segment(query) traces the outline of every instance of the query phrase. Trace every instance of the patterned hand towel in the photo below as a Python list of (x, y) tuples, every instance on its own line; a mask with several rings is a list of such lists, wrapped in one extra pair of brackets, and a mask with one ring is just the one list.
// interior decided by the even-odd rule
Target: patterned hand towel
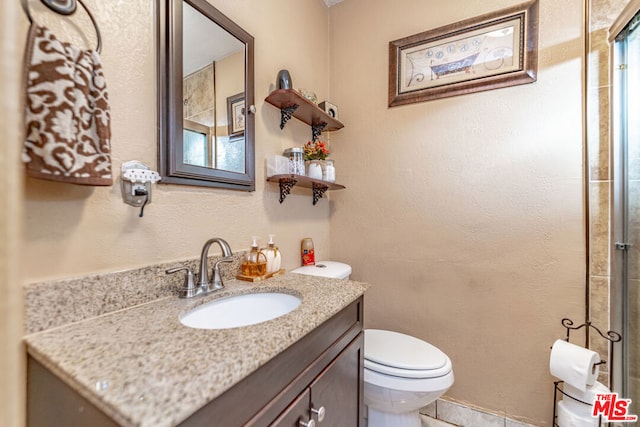
[(110, 113), (105, 80), (99, 55), (94, 51), (81, 49), (60, 41), (46, 28), (33, 23), (30, 27), (25, 58), (26, 86), (25, 115), (25, 139), (23, 157), (28, 175), (37, 178), (85, 185), (106, 186), (113, 184), (110, 153)]

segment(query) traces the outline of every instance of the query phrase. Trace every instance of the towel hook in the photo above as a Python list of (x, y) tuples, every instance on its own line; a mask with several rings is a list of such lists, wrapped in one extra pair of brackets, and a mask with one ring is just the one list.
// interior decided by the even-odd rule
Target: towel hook
[[(97, 43), (96, 52), (101, 53), (101, 34), (98, 25), (89, 9), (85, 5), (82, 0), (39, 0), (47, 7), (57, 13), (64, 15), (71, 15), (76, 12), (78, 2), (84, 8), (90, 19), (95, 29), (97, 38)], [(28, 18), (30, 23), (33, 23), (33, 19), (30, 12), (28, 4), (28, 0), (21, 0), (23, 8)]]

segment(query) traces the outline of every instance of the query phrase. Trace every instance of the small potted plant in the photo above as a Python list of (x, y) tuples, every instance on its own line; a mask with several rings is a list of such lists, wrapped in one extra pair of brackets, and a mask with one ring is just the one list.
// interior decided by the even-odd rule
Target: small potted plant
[(307, 167), (307, 176), (316, 179), (323, 179), (323, 162), (330, 154), (325, 142), (319, 141), (308, 141), (303, 148), (304, 152), (303, 156)]

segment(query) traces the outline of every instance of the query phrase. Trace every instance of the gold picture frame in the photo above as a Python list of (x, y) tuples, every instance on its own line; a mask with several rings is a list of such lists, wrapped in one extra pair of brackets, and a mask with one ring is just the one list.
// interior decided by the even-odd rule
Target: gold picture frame
[(443, 98), (510, 86), (535, 82), (537, 77), (538, 0), (534, 0), (523, 4), (389, 42), (389, 107)]

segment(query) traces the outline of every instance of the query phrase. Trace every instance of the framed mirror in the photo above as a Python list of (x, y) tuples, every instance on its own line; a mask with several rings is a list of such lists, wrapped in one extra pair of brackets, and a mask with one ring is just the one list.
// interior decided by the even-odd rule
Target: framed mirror
[(255, 190), (255, 158), (254, 55), (254, 38), (205, 0), (156, 0), (158, 23), (158, 93), (159, 133), (158, 164), (163, 183), (216, 187), (248, 191)]

